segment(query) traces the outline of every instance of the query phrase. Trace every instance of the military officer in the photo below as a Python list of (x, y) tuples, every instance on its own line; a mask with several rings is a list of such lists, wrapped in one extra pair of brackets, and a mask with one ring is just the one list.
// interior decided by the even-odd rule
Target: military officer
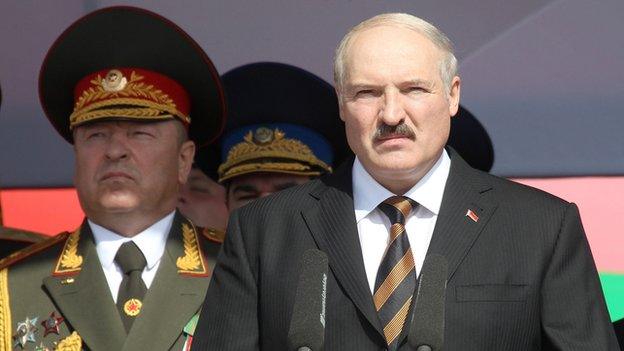
[(207, 143), (218, 135), (224, 124), (225, 105), (218, 74), (206, 54), (181, 28), (157, 14), (133, 7), (110, 7), (88, 14), (69, 27), (52, 46), (45, 59), (40, 74), (40, 99), (47, 116), (61, 136), (73, 145), (76, 161), (74, 181), (86, 219), (78, 229), (56, 236), (35, 249), (0, 263), (0, 350), (188, 350), (197, 316), (207, 288), (218, 244), (205, 237), (192, 223), (176, 211), (179, 189), (189, 175), (196, 145)]
[[(47, 236), (40, 234), (7, 227), (3, 226), (2, 206), (0, 202), (0, 259), (5, 257), (14, 252), (24, 248), (34, 243), (44, 240)], [(0, 106), (2, 101), (2, 93), (0, 87)]]
[(216, 168), (218, 181), (226, 186), (226, 202), (230, 212), (255, 199), (289, 187), (306, 182), (311, 178), (332, 171), (332, 165), (350, 156), (350, 151), (342, 135), (344, 128), (338, 117), (338, 101), (334, 90), (330, 84), (308, 71), (286, 64), (270, 62), (259, 62), (237, 67), (221, 76), (228, 101), (228, 120), (224, 133), (217, 143), (220, 153), (208, 153), (221, 156), (217, 163), (206, 159), (201, 165), (207, 173)]

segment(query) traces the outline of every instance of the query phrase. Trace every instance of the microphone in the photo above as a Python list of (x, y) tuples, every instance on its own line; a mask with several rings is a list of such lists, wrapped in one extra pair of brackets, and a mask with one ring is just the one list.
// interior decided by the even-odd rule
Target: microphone
[(448, 263), (444, 256), (437, 254), (432, 254), (426, 256), (421, 273), (417, 293), (411, 326), (408, 338), (408, 342), (411, 348), (417, 351), (441, 351), (443, 346), (444, 336), (445, 294), (447, 281), (448, 267)]
[(327, 289), (328, 259), (326, 254), (321, 251), (315, 249), (311, 249), (304, 252), (300, 260), (300, 272), (295, 301), (291, 318), (288, 336), (288, 350), (305, 351), (323, 351), (325, 327), (326, 293)]

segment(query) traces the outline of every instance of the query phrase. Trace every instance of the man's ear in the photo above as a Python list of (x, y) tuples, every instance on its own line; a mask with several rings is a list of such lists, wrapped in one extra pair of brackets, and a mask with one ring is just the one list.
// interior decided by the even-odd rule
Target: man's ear
[(449, 108), (450, 116), (454, 116), (457, 114), (459, 107), (461, 84), (461, 80), (459, 76), (455, 76), (451, 82), (451, 86), (449, 92)]
[(182, 184), (186, 183), (192, 167), (193, 162), (196, 149), (195, 145), (193, 141), (188, 140), (183, 143), (180, 147), (179, 156), (178, 175), (179, 173), (179, 183)]

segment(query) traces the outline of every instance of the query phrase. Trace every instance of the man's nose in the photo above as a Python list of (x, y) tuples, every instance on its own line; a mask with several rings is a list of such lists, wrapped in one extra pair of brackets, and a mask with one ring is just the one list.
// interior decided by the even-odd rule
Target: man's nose
[(381, 109), (380, 110), (380, 117), (383, 122), (388, 125), (393, 126), (400, 124), (405, 118), (405, 112), (402, 105), (400, 97), (399, 92), (392, 90), (384, 92)]
[(120, 133), (113, 133), (109, 139), (106, 151), (106, 155), (108, 159), (114, 160), (123, 159), (128, 157), (129, 153), (129, 148), (127, 142), (127, 138)]

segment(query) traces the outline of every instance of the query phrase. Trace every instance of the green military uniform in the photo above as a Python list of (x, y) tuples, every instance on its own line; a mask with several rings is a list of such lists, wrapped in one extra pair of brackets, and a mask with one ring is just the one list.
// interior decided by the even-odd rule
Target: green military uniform
[[(202, 304), (222, 238), (211, 236), (208, 232), (194, 226), (180, 214), (176, 214), (156, 276), (144, 299), (144, 305), (129, 334), (125, 331), (109, 290), (96, 250), (94, 239), (88, 224), (84, 224), (73, 233), (63, 233), (41, 244), (38, 252), (22, 252), (21, 256), (0, 264), (0, 350), (35, 350), (39, 347), (54, 350), (59, 343), (72, 341), (70, 337), (76, 331), (74, 338), (82, 343), (82, 349), (94, 350), (182, 350), (188, 336), (183, 330), (197, 313)], [(21, 333), (17, 327), (29, 324)]]
[(45, 240), (47, 236), (40, 234), (21, 230), (2, 226), (0, 226), (0, 259), (5, 257), (32, 244)]
[[(97, 251), (94, 236), (87, 221), (73, 233), (64, 233), (28, 247), (0, 262), (0, 350), (177, 350), (188, 349), (194, 324), (205, 295), (221, 239), (215, 232), (196, 227), (176, 211), (155, 276), (145, 294), (128, 300), (134, 304), (131, 309), (119, 310), (115, 303)], [(185, 127), (191, 140), (197, 145), (205, 144), (216, 137), (223, 128), (225, 110), (224, 97), (216, 70), (205, 53), (183, 30), (168, 20), (152, 12), (127, 6), (100, 9), (78, 20), (63, 33), (51, 47), (42, 65), (39, 82), (41, 102), (48, 118), (61, 136), (70, 143), (74, 143), (72, 130), (86, 124), (104, 120), (130, 120), (137, 123), (175, 120)], [(135, 318), (127, 332), (122, 320), (122, 313)]]

